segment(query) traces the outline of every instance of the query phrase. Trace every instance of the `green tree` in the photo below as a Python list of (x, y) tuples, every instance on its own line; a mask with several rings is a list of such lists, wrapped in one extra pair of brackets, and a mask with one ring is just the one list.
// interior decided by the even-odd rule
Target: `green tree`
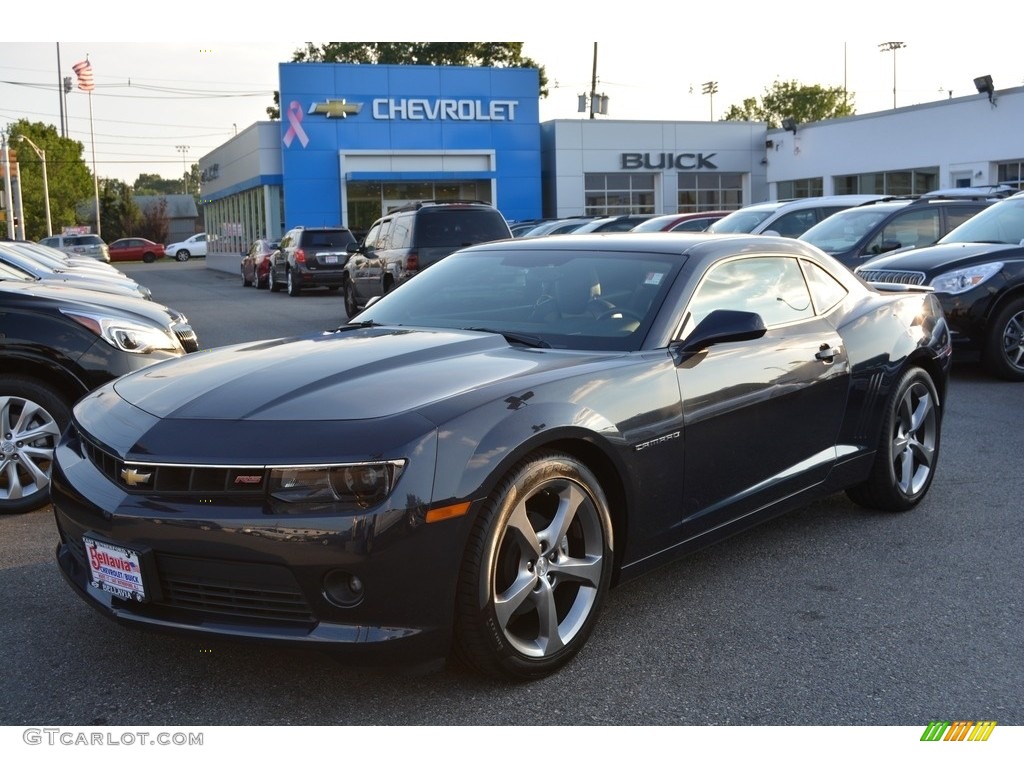
[(769, 128), (779, 128), (784, 118), (792, 118), (798, 123), (813, 122), (855, 114), (852, 94), (839, 87), (826, 87), (819, 85), (802, 85), (793, 79), (792, 81), (775, 81), (765, 92), (761, 99), (747, 98), (739, 105), (732, 105), (722, 119), (736, 121), (762, 121), (767, 123)]
[(61, 137), (53, 125), (20, 119), (6, 126), (8, 145), (17, 151), (27, 238), (31, 240), (38, 240), (46, 236), (46, 222), (41, 160), (29, 144), (16, 137), (24, 135), (45, 153), (52, 226), (55, 233), (61, 232), (62, 227), (80, 223), (76, 215), (76, 205), (84, 200), (91, 200), (93, 196), (92, 175), (83, 157), (84, 147), (81, 142)]
[(108, 243), (121, 238), (138, 235), (143, 222), (143, 214), (134, 200), (132, 187), (125, 182), (115, 179), (103, 179), (100, 188), (100, 214), (103, 227), (103, 237)]
[(141, 173), (132, 186), (136, 195), (153, 196), (159, 196), (171, 194), (181, 194), (182, 190), (182, 180), (179, 178), (166, 179), (157, 174)]
[[(548, 96), (545, 68), (522, 54), (522, 42), (333, 42), (317, 44), (308, 41), (305, 47), (293, 52), (292, 62), (306, 62), (465, 66), (486, 67), (535, 68), (539, 70), (540, 97)], [(280, 119), (280, 93), (275, 91), (274, 104), (265, 110), (271, 119)]]
[(138, 236), (145, 238), (157, 243), (167, 243), (169, 224), (167, 213), (167, 199), (162, 197), (157, 200), (151, 202), (143, 209), (141, 224), (137, 232)]

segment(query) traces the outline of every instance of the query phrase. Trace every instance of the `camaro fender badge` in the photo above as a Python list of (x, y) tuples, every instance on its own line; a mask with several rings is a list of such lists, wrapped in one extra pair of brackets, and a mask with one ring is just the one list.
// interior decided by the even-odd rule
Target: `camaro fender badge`
[(634, 449), (634, 450), (638, 452), (680, 437), (682, 432), (676, 430), (675, 432), (637, 444)]
[(139, 485), (148, 483), (152, 476), (152, 472), (140, 472), (134, 467), (124, 467), (121, 471), (120, 475), (123, 482), (132, 487)]
[(315, 102), (310, 105), (308, 112), (310, 114), (322, 114), (329, 118), (346, 118), (351, 115), (357, 115), (361, 111), (362, 103), (349, 103), (344, 99), (329, 99), (324, 102)]

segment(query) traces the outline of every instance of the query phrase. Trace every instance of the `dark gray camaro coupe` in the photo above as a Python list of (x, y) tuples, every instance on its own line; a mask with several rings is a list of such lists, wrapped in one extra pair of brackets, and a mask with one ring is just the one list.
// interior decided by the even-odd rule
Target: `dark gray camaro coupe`
[(947, 324), (931, 292), (877, 292), (814, 247), (786, 238), (656, 233), (509, 240), (473, 247), (446, 258), (333, 331), (302, 338), (232, 346), (162, 364), (119, 379), (82, 400), (56, 453), (51, 492), (61, 539), (56, 557), (66, 578), (82, 597), (107, 615), (135, 626), (320, 647), (367, 661), (443, 658), (453, 648), (481, 673), (518, 678), (541, 677), (564, 665), (585, 644), (610, 586), (808, 501), (841, 491), (865, 506), (896, 512), (911, 509), (925, 496), (936, 470), (951, 353)]

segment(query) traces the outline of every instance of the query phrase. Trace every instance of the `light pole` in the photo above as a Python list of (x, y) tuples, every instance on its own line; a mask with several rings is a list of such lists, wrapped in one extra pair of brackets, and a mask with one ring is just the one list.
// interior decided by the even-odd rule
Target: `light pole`
[(718, 92), (718, 81), (709, 81), (702, 84), (702, 94), (710, 96), (710, 120), (713, 121), (713, 95)]
[(30, 139), (24, 135), (18, 135), (16, 138), (23, 142), (27, 142), (35, 152), (41, 161), (42, 169), (43, 186), (47, 233), (48, 237), (53, 235), (52, 227), (51, 214), (48, 186), (48, 181), (46, 159), (46, 152), (40, 148)]
[(188, 182), (188, 176), (186, 154), (189, 151), (190, 147), (186, 145), (176, 145), (176, 150), (182, 153), (183, 161), (183, 193), (188, 194), (187, 184)]
[(882, 53), (891, 51), (893, 54), (893, 108), (896, 109), (896, 51), (906, 47), (906, 43), (899, 41), (890, 41), (879, 44), (879, 48)]

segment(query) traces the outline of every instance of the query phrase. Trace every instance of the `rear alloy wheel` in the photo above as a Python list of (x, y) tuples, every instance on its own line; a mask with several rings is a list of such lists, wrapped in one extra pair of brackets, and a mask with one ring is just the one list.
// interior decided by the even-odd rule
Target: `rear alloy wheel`
[(917, 505), (927, 493), (934, 475), (939, 452), (942, 413), (936, 390), (930, 376), (921, 368), (912, 368), (904, 373), (889, 399), (885, 412), (885, 419), (871, 474), (865, 482), (847, 491), (848, 496), (856, 503), (869, 508), (892, 512), (906, 511)]
[(156, 254), (149, 252), (143, 254), (143, 262), (148, 264), (149, 263), (154, 263), (156, 259)]
[(992, 375), (1009, 381), (1024, 381), (1024, 298), (1018, 298), (1005, 306), (993, 320), (982, 356), (982, 366)]
[(70, 406), (58, 392), (40, 381), (18, 376), (0, 376), (0, 513), (7, 514), (27, 512), (46, 505), (49, 499), (49, 476), (54, 452), (62, 431), (70, 421)]
[(185, 262), (189, 260), (190, 256), (190, 252), (186, 249), (182, 249), (176, 252), (175, 257), (178, 262)]
[(356, 315), (358, 311), (357, 298), (356, 298), (354, 286), (350, 279), (344, 284), (344, 298), (345, 308), (348, 319), (350, 319)]
[(301, 295), (301, 289), (293, 277), (293, 271), (289, 269), (286, 274), (287, 284), (287, 294), (293, 297)]
[(461, 570), (457, 599), (456, 636), (459, 655), (476, 670), (498, 677), (533, 679), (550, 674), (568, 662), (583, 647), (595, 624), (612, 575), (612, 531), (609, 506), (595, 475), (577, 459), (562, 453), (543, 453), (528, 459), (513, 468), (489, 498), (474, 526)]

